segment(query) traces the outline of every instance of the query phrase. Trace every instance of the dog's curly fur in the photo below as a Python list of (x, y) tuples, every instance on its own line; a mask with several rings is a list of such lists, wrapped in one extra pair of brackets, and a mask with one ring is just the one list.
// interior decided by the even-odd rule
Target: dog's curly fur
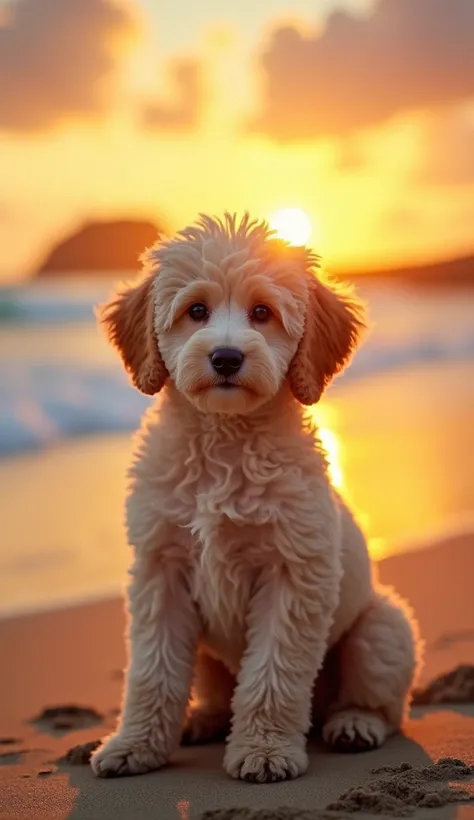
[[(93, 755), (92, 768), (100, 776), (141, 773), (164, 766), (180, 742), (204, 742), (228, 736), (224, 764), (230, 776), (259, 783), (297, 777), (307, 769), (306, 736), (312, 725), (321, 725), (324, 739), (335, 748), (349, 751), (373, 748), (401, 726), (419, 661), (417, 630), (409, 610), (393, 593), (379, 588), (373, 577), (364, 537), (341, 498), (330, 485), (326, 461), (316, 431), (306, 422), (302, 405), (316, 403), (333, 376), (347, 364), (363, 326), (363, 311), (354, 295), (326, 284), (317, 273), (317, 258), (307, 250), (293, 248), (273, 238), (266, 225), (226, 214), (223, 221), (208, 217), (146, 253), (144, 279), (119, 295), (103, 312), (102, 319), (136, 387), (149, 395), (163, 390), (162, 400), (147, 413), (137, 443), (127, 507), (128, 534), (134, 553), (128, 596), (130, 616), (130, 658), (123, 709), (118, 728)], [(243, 368), (226, 380), (213, 370), (209, 357), (215, 349), (230, 346), (244, 354)], [(195, 303), (201, 305), (195, 322), (189, 309)], [(272, 312), (253, 312), (255, 305), (265, 305)]]

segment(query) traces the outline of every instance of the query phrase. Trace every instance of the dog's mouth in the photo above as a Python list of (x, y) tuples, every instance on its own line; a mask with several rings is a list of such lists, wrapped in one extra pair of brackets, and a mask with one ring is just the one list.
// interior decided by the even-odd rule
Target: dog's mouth
[(202, 383), (195, 387), (193, 391), (194, 395), (211, 391), (225, 392), (231, 393), (244, 392), (252, 394), (256, 394), (256, 390), (250, 385), (226, 378), (210, 382), (207, 381)]
[(209, 390), (232, 391), (245, 388), (242, 384), (236, 382), (229, 379), (221, 379), (218, 381), (207, 381), (202, 382), (194, 388), (193, 392), (197, 394), (209, 391)]
[(232, 393), (243, 392), (255, 396), (259, 394), (252, 384), (246, 382), (235, 381), (228, 379), (224, 379), (211, 385), (211, 389), (215, 389), (221, 392), (227, 392)]

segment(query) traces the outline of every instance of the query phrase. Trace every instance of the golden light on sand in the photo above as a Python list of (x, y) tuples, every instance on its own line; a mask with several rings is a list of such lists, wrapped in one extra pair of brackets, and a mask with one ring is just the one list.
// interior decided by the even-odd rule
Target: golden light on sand
[(270, 227), (275, 230), (278, 237), (296, 246), (302, 246), (307, 244), (312, 232), (312, 224), (307, 214), (302, 210), (298, 208), (286, 208), (277, 211), (270, 219)]

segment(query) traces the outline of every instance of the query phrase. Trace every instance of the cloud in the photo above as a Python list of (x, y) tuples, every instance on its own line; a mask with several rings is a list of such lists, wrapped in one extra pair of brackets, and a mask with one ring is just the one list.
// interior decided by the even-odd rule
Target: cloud
[(149, 129), (180, 131), (190, 130), (198, 124), (202, 108), (202, 101), (203, 95), (201, 66), (197, 61), (188, 59), (176, 62), (171, 68), (170, 74), (171, 84), (174, 89), (173, 102), (159, 101), (153, 102), (144, 106), (141, 113), (142, 124)]
[(274, 33), (267, 52), (261, 57), (264, 77), (261, 113), (251, 125), (251, 130), (262, 132), (282, 141), (335, 136), (374, 126), (404, 112), (452, 103), (474, 95), (474, 0), (380, 0), (368, 17), (353, 16), (345, 11), (336, 11), (328, 19), (326, 27), (321, 34), (307, 37), (291, 27), (280, 28)]
[(423, 130), (420, 137), (419, 164), (418, 170), (415, 176), (415, 181), (421, 184), (432, 185), (472, 185), (474, 181), (474, 112), (458, 110), (433, 118)]
[(347, 138), (340, 141), (337, 147), (337, 152), (334, 167), (337, 172), (344, 173), (348, 173), (361, 170), (367, 166), (369, 160), (368, 151), (363, 141), (349, 135)]
[(111, 102), (123, 55), (137, 31), (136, 22), (128, 9), (114, 0), (17, 0), (5, 6), (0, 25), (0, 128), (15, 131), (28, 131), (50, 128), (69, 116), (97, 116), (104, 112)]

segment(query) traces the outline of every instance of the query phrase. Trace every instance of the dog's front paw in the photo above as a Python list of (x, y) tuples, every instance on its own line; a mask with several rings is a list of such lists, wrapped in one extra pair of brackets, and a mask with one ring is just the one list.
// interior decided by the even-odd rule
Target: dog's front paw
[(307, 770), (308, 764), (308, 758), (304, 746), (304, 738), (293, 740), (274, 736), (272, 739), (264, 738), (232, 738), (227, 747), (224, 762), (224, 768), (231, 777), (254, 783), (265, 783), (297, 778)]
[(91, 766), (95, 774), (100, 777), (117, 777), (142, 774), (161, 768), (167, 763), (167, 757), (151, 747), (146, 740), (137, 742), (119, 734), (115, 734), (106, 740), (94, 753), (91, 758)]

